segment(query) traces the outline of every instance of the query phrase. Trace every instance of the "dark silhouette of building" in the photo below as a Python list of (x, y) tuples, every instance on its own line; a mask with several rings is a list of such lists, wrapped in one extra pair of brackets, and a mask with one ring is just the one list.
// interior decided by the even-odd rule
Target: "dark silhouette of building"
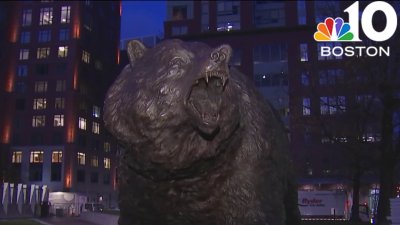
[[(106, 131), (103, 125), (102, 114), (103, 100), (108, 87), (118, 74), (121, 6), (121, 1), (13, 1), (1, 6), (1, 47), (7, 46), (7, 51), (1, 51), (1, 113), (0, 122), (1, 158), (4, 163), (2, 170), (4, 182), (19, 182), (32, 184), (47, 185), (50, 191), (64, 191), (79, 192), (87, 195), (89, 201), (102, 201), (109, 206), (116, 201), (116, 163), (117, 143)], [(8, 12), (3, 14), (4, 7)]]

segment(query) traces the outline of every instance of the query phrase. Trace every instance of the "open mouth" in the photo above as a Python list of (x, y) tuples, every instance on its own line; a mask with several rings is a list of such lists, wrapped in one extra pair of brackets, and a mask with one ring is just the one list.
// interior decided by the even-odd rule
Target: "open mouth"
[(219, 127), (218, 123), (221, 115), (222, 95), (227, 81), (227, 77), (226, 73), (221, 72), (217, 71), (213, 71), (205, 74), (194, 82), (188, 100), (189, 106), (192, 112), (197, 119), (198, 123), (196, 124), (199, 129), (203, 132), (207, 134), (211, 134), (215, 132)]

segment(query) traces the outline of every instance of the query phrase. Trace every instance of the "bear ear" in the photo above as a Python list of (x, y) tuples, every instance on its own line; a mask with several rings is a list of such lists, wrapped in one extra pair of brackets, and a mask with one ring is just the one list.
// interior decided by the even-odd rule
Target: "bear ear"
[(232, 48), (228, 45), (224, 44), (214, 49), (210, 56), (213, 61), (219, 63), (228, 63), (232, 53)]
[(131, 40), (133, 41), (129, 41), (127, 47), (127, 51), (131, 67), (133, 66), (135, 61), (139, 59), (143, 56), (147, 49), (140, 41), (136, 40)]

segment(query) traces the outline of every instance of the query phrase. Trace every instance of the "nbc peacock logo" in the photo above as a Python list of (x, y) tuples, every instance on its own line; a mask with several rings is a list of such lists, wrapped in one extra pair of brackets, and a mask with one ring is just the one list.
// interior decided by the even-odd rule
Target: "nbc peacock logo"
[(345, 23), (343, 19), (341, 17), (337, 17), (336, 19), (330, 17), (326, 18), (324, 22), (317, 25), (317, 29), (318, 31), (314, 33), (314, 38), (315, 40), (320, 42), (347, 41), (353, 41), (354, 36), (352, 32), (350, 32), (351, 27), (349, 23)]
[[(332, 56), (339, 57), (345, 56), (350, 57), (354, 56), (359, 57), (365, 56), (372, 57), (390, 56), (390, 46), (379, 46), (377, 43), (386, 41), (393, 36), (396, 30), (398, 20), (396, 11), (391, 4), (383, 1), (375, 1), (367, 5), (364, 10), (360, 10), (359, 4), (358, 0), (343, 10), (343, 12), (348, 14), (348, 22), (346, 22), (340, 17), (335, 18), (329, 17), (317, 25), (317, 30), (314, 34), (314, 40), (318, 42), (332, 42), (327, 44), (321, 43), (318, 45), (319, 51), (321, 57), (328, 57)], [(386, 25), (383, 30), (376, 30), (373, 25), (373, 17), (379, 10), (386, 18)], [(375, 42), (376, 44), (367, 46), (362, 43), (359, 32), (361, 29), (364, 33), (365, 37)], [(351, 45), (343, 45), (339, 42), (355, 42)]]

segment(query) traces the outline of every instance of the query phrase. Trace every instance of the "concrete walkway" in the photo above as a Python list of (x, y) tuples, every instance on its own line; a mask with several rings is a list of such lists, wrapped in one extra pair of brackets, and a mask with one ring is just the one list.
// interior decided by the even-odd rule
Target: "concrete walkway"
[(78, 217), (51, 217), (47, 218), (43, 218), (37, 219), (34, 220), (44, 225), (97, 225), (97, 224), (86, 221), (83, 220)]

